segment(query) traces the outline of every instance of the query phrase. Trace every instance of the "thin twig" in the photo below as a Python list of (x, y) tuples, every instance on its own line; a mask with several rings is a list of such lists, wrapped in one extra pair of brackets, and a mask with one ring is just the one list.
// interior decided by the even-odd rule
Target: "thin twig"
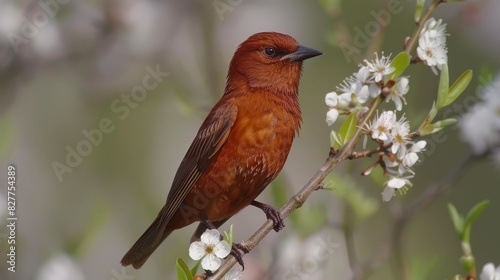
[(366, 157), (370, 157), (374, 154), (380, 153), (385, 151), (391, 147), (392, 145), (392, 143), (388, 143), (388, 144), (380, 146), (377, 147), (370, 150), (358, 151), (354, 151), (346, 158), (350, 160), (355, 159)]
[(410, 54), (411, 52), (414, 48), (418, 40), (419, 36), (420, 33), (423, 28), (423, 23), (425, 23), (437, 7), (437, 6), (442, 3), (446, 1), (444, 0), (434, 0), (427, 9), (425, 13), (420, 19), (417, 23), (418, 27), (417, 29), (406, 46), (405, 51)]

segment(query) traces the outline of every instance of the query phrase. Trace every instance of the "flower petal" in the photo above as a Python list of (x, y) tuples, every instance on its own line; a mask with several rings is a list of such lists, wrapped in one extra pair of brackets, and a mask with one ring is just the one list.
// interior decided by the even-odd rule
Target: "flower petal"
[(231, 250), (231, 248), (229, 244), (225, 240), (221, 240), (213, 249), (213, 251), (217, 257), (222, 258), (224, 258), (228, 256)]
[(217, 270), (221, 265), (221, 259), (217, 257), (213, 254), (209, 254), (202, 259), (201, 264), (203, 269), (212, 271), (213, 272)]
[(194, 241), (196, 242), (191, 243), (189, 249), (189, 255), (192, 259), (196, 261), (201, 259), (206, 254), (205, 247), (204, 243), (198, 241)]
[(325, 97), (325, 102), (328, 107), (333, 107), (337, 106), (338, 102), (338, 96), (336, 92), (329, 92), (331, 93), (327, 93)]
[(391, 200), (394, 196), (395, 192), (395, 189), (393, 188), (387, 187), (383, 189), (382, 196), (383, 201), (387, 202)]
[(402, 187), (406, 184), (406, 181), (407, 180), (395, 177), (394, 177), (387, 182), (387, 186), (390, 188), (398, 189)]
[(335, 123), (339, 115), (339, 114), (338, 110), (334, 109), (330, 109), (327, 113), (326, 121), (328, 125), (329, 126), (330, 126)]
[(486, 264), (485, 264), (480, 275), (480, 280), (495, 280), (495, 268), (493, 263), (488, 263)]
[(212, 246), (216, 244), (220, 241), (220, 234), (217, 230), (213, 229), (209, 230), (206, 230), (201, 236), (201, 242), (202, 242), (207, 245)]

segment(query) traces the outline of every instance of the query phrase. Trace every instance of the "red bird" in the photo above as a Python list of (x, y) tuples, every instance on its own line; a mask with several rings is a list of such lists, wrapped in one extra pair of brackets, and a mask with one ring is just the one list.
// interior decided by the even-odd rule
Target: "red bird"
[[(298, 44), (296, 40), (288, 35), (271, 32), (265, 32), (252, 35), (238, 47), (230, 63), (224, 95), (212, 109), (203, 123), (180, 165), (175, 176), (165, 204), (152, 224), (125, 255), (121, 261), (122, 266), (132, 265), (136, 269), (140, 268), (166, 237), (174, 230), (182, 228), (194, 222), (201, 221), (193, 237), (198, 237), (208, 228), (212, 229), (217, 228), (242, 209), (251, 204), (264, 210), (268, 219), (272, 219), (276, 232), (283, 228), (284, 224), (278, 211), (268, 205), (255, 201), (256, 198), (281, 170), (289, 153), (294, 137), (298, 132), (302, 121), (298, 98), (298, 89), (303, 60), (323, 54), (318, 51)], [(242, 266), (241, 251), (235, 255)]]

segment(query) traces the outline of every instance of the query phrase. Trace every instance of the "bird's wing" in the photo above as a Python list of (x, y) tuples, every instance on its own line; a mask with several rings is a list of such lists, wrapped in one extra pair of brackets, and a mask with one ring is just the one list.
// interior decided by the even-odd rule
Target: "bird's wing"
[(153, 246), (162, 241), (162, 234), (171, 219), (195, 184), (202, 174), (210, 164), (214, 156), (221, 148), (224, 144), (237, 117), (237, 106), (227, 101), (206, 118), (208, 119), (203, 124), (181, 163), (175, 177), (165, 205), (161, 211), (158, 218), (157, 229), (158, 234)]

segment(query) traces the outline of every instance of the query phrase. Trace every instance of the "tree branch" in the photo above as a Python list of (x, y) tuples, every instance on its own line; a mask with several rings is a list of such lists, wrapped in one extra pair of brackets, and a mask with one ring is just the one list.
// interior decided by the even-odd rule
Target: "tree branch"
[[(280, 209), (280, 213), (283, 218), (285, 218), (292, 212), (301, 207), (313, 191), (317, 190), (318, 188), (329, 173), (342, 161), (347, 159), (352, 152), (361, 134), (362, 128), (367, 121), (372, 118), (378, 108), (383, 100), (383, 96), (379, 96), (371, 102), (369, 109), (364, 115), (353, 136), (349, 141), (339, 152), (335, 153), (335, 151), (331, 152), (327, 160), (323, 165), (303, 188), (298, 193), (291, 197), (285, 205)], [(241, 243), (241, 244), (250, 251), (256, 247), (260, 242), (273, 228), (273, 224), (271, 220), (267, 220), (249, 239)], [(221, 279), (236, 263), (236, 259), (230, 255), (216, 273), (205, 278), (207, 280), (212, 280)]]

